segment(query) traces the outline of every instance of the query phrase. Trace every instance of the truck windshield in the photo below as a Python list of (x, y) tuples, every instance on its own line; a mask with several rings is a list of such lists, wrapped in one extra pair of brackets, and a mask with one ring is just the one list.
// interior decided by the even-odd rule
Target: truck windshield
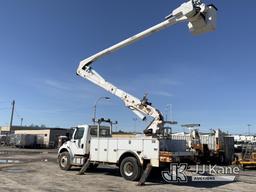
[(83, 137), (84, 133), (84, 128), (76, 128), (76, 133), (75, 131), (74, 139), (81, 139)]

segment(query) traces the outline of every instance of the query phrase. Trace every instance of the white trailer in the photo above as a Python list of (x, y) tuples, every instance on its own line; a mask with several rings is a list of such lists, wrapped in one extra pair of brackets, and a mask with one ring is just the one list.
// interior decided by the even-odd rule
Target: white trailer
[[(174, 152), (172, 145), (172, 141), (168, 136), (168, 129), (165, 124), (173, 123), (164, 121), (162, 114), (158, 109), (154, 108), (145, 96), (141, 100), (115, 86), (107, 81), (94, 70), (92, 68), (92, 64), (98, 59), (146, 37), (167, 27), (187, 20), (190, 31), (195, 35), (215, 30), (216, 20), (216, 9), (214, 5), (206, 5), (199, 0), (190, 0), (179, 7), (166, 17), (164, 21), (140, 33), (110, 47), (80, 62), (79, 66), (77, 70), (77, 74), (118, 97), (123, 101), (125, 105), (144, 121), (147, 116), (151, 116), (153, 120), (144, 131), (145, 136), (136, 138), (111, 138), (111, 128), (109, 130), (103, 127), (99, 123), (98, 128), (87, 125), (79, 126), (76, 128), (72, 139), (61, 146), (58, 158), (61, 169), (67, 170), (74, 165), (83, 165), (81, 173), (85, 171), (89, 165), (96, 165), (99, 163), (106, 163), (115, 164), (120, 167), (121, 175), (128, 180), (136, 180), (140, 178), (143, 169), (147, 166), (145, 173), (149, 172), (151, 167), (159, 167), (163, 164), (172, 162), (189, 153), (178, 152)], [(145, 181), (146, 177), (142, 177), (141, 184)], [(110, 134), (101, 134), (101, 132), (110, 133)], [(97, 135), (94, 134), (96, 128)]]

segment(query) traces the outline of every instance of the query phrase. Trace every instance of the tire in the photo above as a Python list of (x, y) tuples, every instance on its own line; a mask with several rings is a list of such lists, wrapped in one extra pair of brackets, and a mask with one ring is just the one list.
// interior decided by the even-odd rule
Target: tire
[(120, 172), (123, 178), (130, 181), (135, 181), (140, 179), (142, 171), (142, 169), (139, 163), (136, 158), (132, 157), (127, 157), (123, 159), (120, 166)]
[(63, 170), (67, 171), (71, 169), (71, 167), (70, 156), (68, 152), (62, 152), (59, 157), (59, 167)]

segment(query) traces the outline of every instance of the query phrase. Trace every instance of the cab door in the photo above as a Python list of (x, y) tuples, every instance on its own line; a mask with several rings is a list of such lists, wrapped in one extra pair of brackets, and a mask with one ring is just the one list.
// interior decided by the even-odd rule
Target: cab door
[(89, 130), (84, 127), (77, 127), (70, 142), (70, 146), (71, 150), (72, 151), (74, 155), (84, 155), (86, 151), (86, 142), (87, 138), (86, 140), (87, 130)]

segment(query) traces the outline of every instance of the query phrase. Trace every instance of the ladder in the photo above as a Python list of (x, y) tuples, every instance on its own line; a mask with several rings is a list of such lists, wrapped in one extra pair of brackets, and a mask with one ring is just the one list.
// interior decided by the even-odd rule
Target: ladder
[(248, 161), (252, 160), (252, 155), (254, 148), (252, 144), (248, 143), (244, 148), (244, 151), (243, 160), (247, 160)]

